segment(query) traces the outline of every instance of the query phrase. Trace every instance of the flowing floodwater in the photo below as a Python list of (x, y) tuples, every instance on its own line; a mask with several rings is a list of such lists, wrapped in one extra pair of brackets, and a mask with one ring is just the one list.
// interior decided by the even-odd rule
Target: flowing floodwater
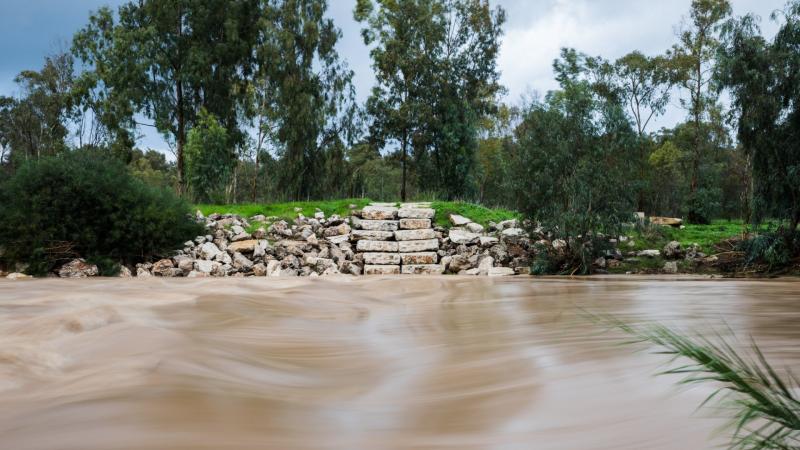
[(586, 313), (612, 314), (633, 324), (656, 322), (708, 332), (730, 328), (742, 336), (753, 335), (776, 366), (800, 369), (800, 282), (792, 280), (752, 281), (620, 278), (570, 279), (411, 277), (399, 278), (318, 279), (76, 280), (0, 281), (0, 449), (424, 449), (631, 449), (709, 449), (726, 442), (719, 413), (696, 409), (713, 387), (677, 388), (673, 377), (655, 377), (666, 361), (641, 346), (620, 345), (621, 335), (603, 330), (586, 319)]

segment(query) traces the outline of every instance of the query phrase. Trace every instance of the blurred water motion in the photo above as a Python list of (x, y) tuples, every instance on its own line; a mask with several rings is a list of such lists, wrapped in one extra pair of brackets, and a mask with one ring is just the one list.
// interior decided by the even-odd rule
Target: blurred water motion
[(633, 324), (655, 322), (701, 331), (732, 329), (743, 336), (752, 334), (775, 366), (800, 368), (800, 283), (792, 280), (748, 281), (625, 278), (559, 279), (487, 279), (451, 277), (338, 279), (120, 280), (0, 282), (0, 449), (33, 449), (565, 449), (707, 449), (727, 442), (719, 415), (696, 408), (713, 388), (676, 389), (673, 378), (655, 376), (666, 360), (639, 347), (620, 345), (622, 335), (606, 332), (585, 319), (586, 312), (614, 315)]

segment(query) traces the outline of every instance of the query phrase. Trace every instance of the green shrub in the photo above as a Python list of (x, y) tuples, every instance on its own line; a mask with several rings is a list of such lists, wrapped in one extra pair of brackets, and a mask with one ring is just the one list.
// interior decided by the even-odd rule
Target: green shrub
[(777, 232), (765, 232), (739, 243), (736, 249), (745, 253), (745, 263), (749, 266), (762, 264), (768, 266), (768, 271), (784, 268), (792, 264), (793, 259), (800, 255), (800, 232), (795, 232), (793, 236), (787, 232), (780, 230)]
[[(0, 240), (6, 248), (3, 257), (7, 262), (29, 263), (28, 273), (42, 274), (51, 270), (58, 264), (75, 257), (132, 263), (170, 252), (201, 232), (201, 227), (189, 218), (189, 206), (170, 191), (150, 187), (134, 177), (121, 162), (97, 151), (76, 151), (30, 163), (23, 166), (0, 187)], [(114, 272), (112, 266), (104, 272)]]

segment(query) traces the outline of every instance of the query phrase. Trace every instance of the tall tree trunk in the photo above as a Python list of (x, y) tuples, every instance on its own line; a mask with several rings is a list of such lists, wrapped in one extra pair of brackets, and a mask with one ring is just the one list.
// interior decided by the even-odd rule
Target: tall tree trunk
[(257, 194), (257, 184), (259, 164), (259, 156), (260, 152), (258, 148), (256, 151), (255, 160), (254, 171), (252, 183), (252, 202), (255, 203)]
[(186, 193), (186, 187), (184, 161), (184, 154), (185, 138), (186, 140), (184, 105), (182, 83), (178, 80), (176, 88), (177, 112), (177, 156), (178, 194), (182, 196)]
[(407, 181), (407, 156), (408, 134), (407, 130), (403, 130), (402, 155), (401, 159), (402, 169), (402, 176), (401, 197), (401, 201), (404, 202), (407, 200), (407, 191), (406, 187)]

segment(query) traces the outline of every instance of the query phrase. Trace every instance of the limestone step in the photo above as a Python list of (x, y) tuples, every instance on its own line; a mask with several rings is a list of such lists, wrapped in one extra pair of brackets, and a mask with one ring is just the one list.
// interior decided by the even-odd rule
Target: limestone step
[(422, 252), (418, 253), (406, 253), (400, 254), (401, 258), (402, 265), (429, 265), (438, 263), (438, 254), (435, 252)]
[(394, 233), (390, 231), (381, 231), (359, 230), (353, 230), (351, 235), (353, 240), (358, 241), (363, 240), (384, 241), (392, 239), (394, 237)]
[(435, 215), (435, 210), (428, 208), (400, 208), (397, 212), (397, 216), (401, 219), (433, 219)]
[(429, 251), (437, 251), (439, 248), (439, 243), (438, 239), (431, 239), (429, 240), (425, 240), (403, 241), (398, 242), (399, 246), (399, 252), (404, 253), (415, 253)]
[(398, 214), (398, 208), (393, 206), (367, 206), (362, 209), (361, 214), (361, 219), (372, 220), (393, 220), (397, 218)]
[(395, 231), (394, 234), (395, 240), (400, 241), (425, 240), (436, 239), (436, 232), (432, 229), (419, 229), (415, 230), (403, 230)]
[(431, 202), (413, 202), (409, 203), (401, 203), (400, 206), (401, 209), (406, 208), (431, 208), (432, 204)]
[(400, 265), (364, 265), (364, 275), (399, 275), (401, 272)]
[(428, 265), (402, 265), (402, 274), (412, 274), (435, 275), (440, 275), (444, 273), (444, 266), (437, 264), (432, 264)]
[(432, 227), (431, 219), (399, 219), (399, 228), (405, 230), (427, 229)]
[(370, 231), (395, 231), (399, 229), (399, 221), (395, 220), (366, 220), (353, 217), (352, 223), (355, 228)]
[(363, 253), (364, 263), (368, 265), (397, 265), (401, 264), (401, 255), (398, 253)]
[(356, 250), (359, 252), (399, 252), (399, 242), (387, 241), (359, 240), (356, 245)]

